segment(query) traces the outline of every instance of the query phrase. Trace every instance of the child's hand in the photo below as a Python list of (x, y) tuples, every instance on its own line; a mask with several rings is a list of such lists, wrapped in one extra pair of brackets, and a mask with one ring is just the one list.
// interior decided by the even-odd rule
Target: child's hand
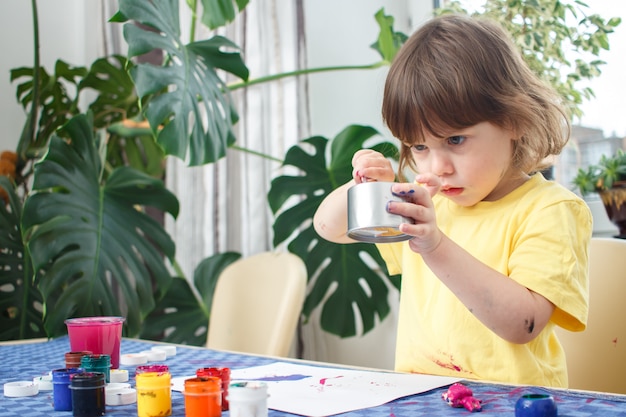
[(392, 186), (392, 192), (402, 197), (406, 202), (389, 201), (387, 209), (390, 213), (398, 214), (413, 220), (412, 224), (408, 223), (404, 223), (399, 226), (399, 230), (405, 234), (415, 236), (409, 242), (410, 248), (415, 252), (424, 254), (432, 251), (438, 246), (442, 239), (442, 234), (437, 225), (432, 197), (438, 192), (441, 184), (439, 178), (432, 174), (421, 174), (416, 177), (417, 183), (400, 183)]
[(392, 182), (395, 180), (395, 174), (389, 160), (380, 153), (369, 149), (364, 149), (356, 152), (352, 159), (353, 173), (353, 177), (356, 183), (359, 183), (371, 181)]
[(423, 173), (416, 176), (414, 180), (421, 186), (425, 187), (428, 191), (431, 198), (436, 195), (441, 187), (441, 182), (440, 178), (435, 175), (431, 173)]

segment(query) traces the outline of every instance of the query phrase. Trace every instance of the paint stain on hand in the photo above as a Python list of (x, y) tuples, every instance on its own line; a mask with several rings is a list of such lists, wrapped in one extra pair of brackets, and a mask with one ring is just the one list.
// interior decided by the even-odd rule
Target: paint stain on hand
[(529, 319), (531, 320), (526, 319), (524, 323), (524, 326), (528, 333), (530, 334), (533, 332), (535, 323), (534, 322), (534, 318)]

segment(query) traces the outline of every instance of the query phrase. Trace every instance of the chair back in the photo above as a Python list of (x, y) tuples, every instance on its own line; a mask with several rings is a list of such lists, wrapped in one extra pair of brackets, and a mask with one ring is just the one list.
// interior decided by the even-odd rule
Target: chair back
[(587, 327), (583, 332), (570, 332), (557, 327), (557, 335), (565, 350), (569, 377), (569, 388), (576, 389), (626, 394), (626, 240), (614, 238), (591, 238), (589, 258), (589, 313)]
[(307, 281), (307, 271), (304, 262), (297, 256), (291, 253), (266, 252), (237, 260), (225, 268), (218, 278), (211, 307), (207, 343), (208, 348), (284, 357), (288, 356), (294, 337), (305, 298)]

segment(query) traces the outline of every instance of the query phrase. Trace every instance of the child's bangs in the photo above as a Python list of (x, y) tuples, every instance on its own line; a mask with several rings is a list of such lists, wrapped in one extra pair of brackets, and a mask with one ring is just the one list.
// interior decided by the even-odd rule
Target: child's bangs
[(414, 109), (413, 126), (410, 131), (414, 132), (411, 138), (407, 137), (403, 142), (410, 144), (414, 144), (423, 143), (425, 135), (429, 135), (437, 138), (446, 138), (458, 131), (475, 125), (487, 119), (488, 110), (478, 102), (462, 95), (454, 95), (444, 93), (437, 96), (428, 97), (421, 100), (423, 104)]

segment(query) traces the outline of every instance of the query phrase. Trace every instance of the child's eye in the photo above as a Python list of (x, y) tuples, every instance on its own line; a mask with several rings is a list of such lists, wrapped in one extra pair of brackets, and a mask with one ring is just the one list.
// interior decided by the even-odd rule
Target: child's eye
[(427, 149), (426, 145), (422, 144), (416, 144), (418, 145), (413, 145), (412, 147), (414, 151), (421, 152)]
[(463, 143), (466, 139), (466, 137), (464, 136), (453, 136), (448, 138), (447, 139), (448, 143), (452, 145), (459, 145)]

